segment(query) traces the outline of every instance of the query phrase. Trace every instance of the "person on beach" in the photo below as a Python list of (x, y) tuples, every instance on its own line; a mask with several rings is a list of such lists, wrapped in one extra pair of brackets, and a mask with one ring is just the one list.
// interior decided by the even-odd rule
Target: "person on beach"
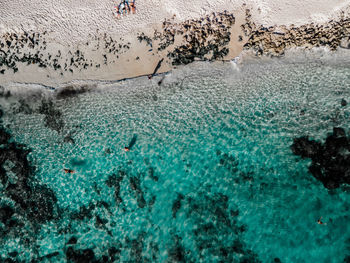
[(117, 17), (119, 19), (121, 15), (121, 11), (122, 5), (121, 7), (122, 3), (120, 3), (117, 7), (116, 5)]
[(117, 14), (117, 18), (119, 19), (124, 12), (124, 15), (129, 14), (132, 12), (134, 14), (136, 13), (136, 9), (135, 0), (133, 0), (129, 5), (129, 0), (122, 0), (116, 8)]
[(136, 12), (136, 9), (135, 0), (133, 0), (130, 4), (131, 9), (133, 14), (137, 13)]

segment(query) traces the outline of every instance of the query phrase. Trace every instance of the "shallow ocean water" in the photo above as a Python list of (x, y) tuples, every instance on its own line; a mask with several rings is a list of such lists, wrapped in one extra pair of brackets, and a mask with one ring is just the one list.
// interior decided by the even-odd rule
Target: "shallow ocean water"
[[(63, 99), (56, 99), (51, 91), (36, 96), (24, 94), (0, 99), (4, 113), (3, 123), (15, 140), (32, 150), (28, 157), (35, 170), (34, 184), (47, 186), (55, 193), (59, 209), (58, 217), (39, 224), (27, 223), (19, 230), (3, 237), (0, 244), (1, 257), (6, 258), (13, 250), (18, 252), (17, 259), (26, 262), (39, 259), (45, 262), (66, 262), (70, 246), (75, 251), (92, 249), (96, 261), (125, 262), (261, 262), (290, 262), (343, 262), (350, 253), (350, 189), (346, 184), (335, 190), (328, 190), (308, 172), (311, 160), (292, 155), (291, 146), (294, 138), (306, 135), (323, 142), (334, 127), (342, 127), (350, 134), (350, 73), (349, 54), (316, 53), (312, 55), (301, 54), (279, 59), (248, 59), (239, 65), (215, 63), (195, 63), (166, 75), (161, 86), (156, 85), (161, 75), (151, 81), (144, 77), (116, 83), (97, 83), (96, 90)], [(42, 100), (53, 102), (54, 109), (61, 113), (62, 127), (56, 129), (45, 122), (45, 115), (38, 111)], [(4, 193), (6, 186), (1, 185), (3, 203), (15, 203)], [(134, 136), (137, 141), (128, 153), (123, 150)], [(77, 238), (76, 244), (67, 244), (73, 235)], [(64, 168), (75, 170), (72, 174), (63, 172)], [(341, 99), (347, 100), (349, 105), (341, 106)], [(316, 224), (320, 216), (325, 225)], [(20, 215), (18, 220), (26, 221), (25, 216)], [(44, 256), (57, 252), (50, 259)], [(22, 110), (25, 103), (29, 111)], [(112, 247), (118, 251), (111, 254)]]

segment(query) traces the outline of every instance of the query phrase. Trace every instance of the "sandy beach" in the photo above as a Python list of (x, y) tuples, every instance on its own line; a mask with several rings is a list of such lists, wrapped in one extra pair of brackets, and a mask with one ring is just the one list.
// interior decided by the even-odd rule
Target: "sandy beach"
[(282, 1), (193, 1), (189, 2), (180, 0), (163, 2), (151, 0), (135, 2), (136, 11), (118, 16), (116, 8), (120, 2), (116, 1), (30, 1), (9, 1), (5, 0), (0, 11), (0, 36), (1, 45), (0, 84), (4, 85), (12, 82), (27, 83), (37, 83), (55, 86), (75, 80), (107, 80), (112, 81), (127, 78), (166, 72), (175, 67), (199, 60), (230, 60), (240, 55), (243, 50), (252, 51), (253, 55), (282, 55), (286, 48), (301, 47), (309, 48), (321, 46), (334, 50), (340, 46), (347, 46), (350, 29), (349, 14), (350, 1), (336, 1), (331, 4), (327, 1)]

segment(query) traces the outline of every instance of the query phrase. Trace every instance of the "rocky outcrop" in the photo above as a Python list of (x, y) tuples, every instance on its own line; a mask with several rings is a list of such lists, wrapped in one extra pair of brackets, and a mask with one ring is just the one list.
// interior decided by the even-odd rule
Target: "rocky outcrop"
[(343, 128), (335, 127), (332, 134), (328, 136), (323, 144), (317, 141), (311, 140), (306, 136), (294, 139), (291, 149), (295, 155), (299, 155), (303, 158), (310, 158), (312, 161), (309, 170), (316, 179), (322, 182), (327, 189), (332, 189), (337, 188), (342, 184), (350, 184), (350, 137), (346, 137), (346, 133)]
[(172, 24), (168, 21), (163, 22), (163, 33), (158, 36), (162, 41), (160, 45), (159, 50), (165, 49), (169, 45), (174, 43), (174, 39), (175, 35), (180, 35), (182, 43), (181, 45), (175, 47), (173, 51), (169, 52), (167, 56), (172, 59), (172, 65), (187, 64), (197, 59), (204, 60), (210, 60), (223, 59), (229, 52), (228, 48), (231, 38), (230, 28), (235, 23), (235, 19), (233, 15), (226, 12), (222, 13), (213, 13), (209, 16), (196, 20), (188, 20), (179, 24)]
[(277, 27), (273, 26), (269, 27), (265, 27), (261, 25), (257, 25), (248, 20), (244, 27), (251, 31), (246, 34), (250, 37), (244, 47), (247, 50), (252, 49), (257, 56), (265, 55), (276, 56), (283, 55), (286, 49), (297, 47), (301, 47), (309, 49), (315, 47), (327, 47), (331, 50), (336, 50), (338, 47), (349, 48), (349, 42), (348, 37), (350, 33), (350, 18), (342, 18), (338, 21), (332, 20), (324, 24), (316, 24), (314, 23), (303, 25), (299, 27), (292, 26), (288, 27), (284, 26)]

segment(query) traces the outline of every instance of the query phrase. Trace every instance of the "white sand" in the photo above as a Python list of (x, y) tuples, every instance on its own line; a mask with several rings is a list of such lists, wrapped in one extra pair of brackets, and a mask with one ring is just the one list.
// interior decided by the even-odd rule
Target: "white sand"
[(118, 1), (113, 0), (0, 0), (0, 34), (9, 31), (35, 30), (52, 32), (51, 36), (57, 41), (66, 44), (87, 39), (96, 32), (122, 35), (160, 23), (165, 18), (169, 18), (175, 14), (178, 20), (200, 17), (214, 11), (235, 11), (241, 7), (244, 2), (248, 7), (252, 7), (253, 20), (266, 25), (283, 24), (300, 24), (312, 22), (323, 22), (339, 14), (339, 10), (343, 10), (350, 5), (350, 0), (222, 0), (136, 0), (137, 15), (129, 15), (119, 20), (115, 19), (113, 13)]
[[(252, 15), (252, 21), (266, 26), (275, 25), (287, 25), (292, 24), (299, 25), (312, 22), (321, 23), (338, 17), (342, 11), (349, 12), (350, 0), (211, 0), (136, 0), (137, 13), (124, 16), (120, 19), (116, 18), (115, 6), (121, 1), (110, 0), (0, 0), (0, 35), (9, 32), (23, 33), (23, 31), (48, 32), (46, 39), (60, 49), (64, 51), (84, 48), (84, 43), (104, 34), (118, 38), (121, 37), (131, 42), (129, 51), (119, 57), (118, 61), (113, 64), (103, 65), (99, 68), (92, 68), (82, 71), (77, 71), (72, 74), (66, 73), (62, 77), (58, 72), (31, 66), (19, 65), (19, 73), (13, 74), (10, 70), (4, 75), (0, 75), (0, 84), (15, 82), (41, 83), (54, 86), (77, 79), (106, 80), (114, 80), (148, 74), (152, 73), (160, 58), (165, 56), (167, 52), (149, 52), (149, 47), (137, 41), (137, 33), (144, 32), (152, 36), (153, 30), (160, 27), (165, 18), (174, 18), (174, 22), (180, 22), (189, 19), (202, 17), (213, 12), (218, 12), (226, 10), (233, 13), (236, 17), (236, 23), (231, 31), (235, 37), (234, 43), (230, 43), (229, 59), (241, 54), (243, 43), (236, 40), (240, 32), (240, 26), (244, 21), (245, 8), (250, 8)], [(96, 57), (96, 61), (101, 60), (102, 53), (94, 53), (86, 50), (89, 59)], [(158, 72), (169, 71), (172, 67), (166, 60)], [(117, 60), (113, 56), (110, 60)], [(136, 57), (140, 58), (135, 61)]]

